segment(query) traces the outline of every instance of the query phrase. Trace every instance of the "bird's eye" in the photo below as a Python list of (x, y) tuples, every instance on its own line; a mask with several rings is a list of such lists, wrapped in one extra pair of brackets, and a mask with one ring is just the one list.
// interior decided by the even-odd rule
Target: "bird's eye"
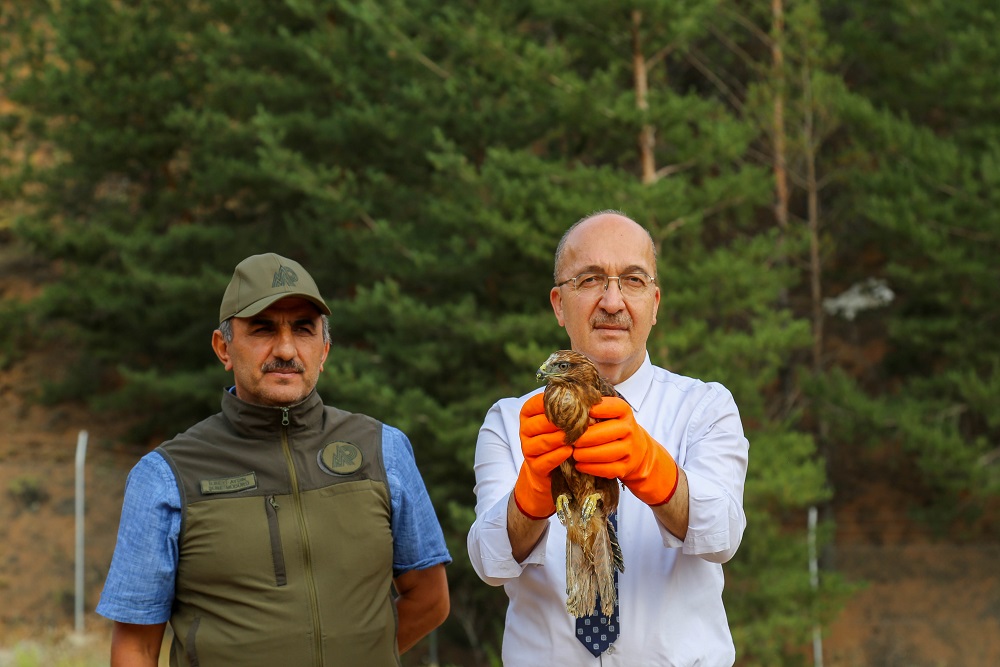
[(558, 363), (557, 366), (559, 370), (563, 371), (567, 370), (569, 366), (568, 362), (563, 361)]

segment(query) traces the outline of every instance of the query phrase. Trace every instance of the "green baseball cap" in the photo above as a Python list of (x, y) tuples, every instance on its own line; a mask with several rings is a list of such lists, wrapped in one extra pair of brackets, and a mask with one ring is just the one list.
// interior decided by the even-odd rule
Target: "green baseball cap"
[(320, 294), (316, 284), (307, 271), (297, 262), (273, 253), (250, 256), (239, 263), (225, 292), (220, 309), (220, 323), (232, 317), (246, 318), (258, 314), (280, 299), (291, 297), (300, 297), (314, 303), (323, 314), (330, 316), (331, 312)]

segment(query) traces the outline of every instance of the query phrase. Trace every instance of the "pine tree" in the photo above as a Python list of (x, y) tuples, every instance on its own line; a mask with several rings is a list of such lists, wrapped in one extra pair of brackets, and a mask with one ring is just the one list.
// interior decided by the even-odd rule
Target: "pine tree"
[[(806, 563), (805, 508), (831, 497), (822, 451), (850, 457), (862, 431), (894, 434), (916, 454), (935, 489), (990, 478), (989, 443), (996, 440), (997, 356), (989, 335), (998, 294), (990, 252), (996, 244), (996, 135), (985, 107), (957, 98), (944, 101), (952, 127), (939, 123), (932, 88), (955, 70), (935, 69), (909, 103), (888, 79), (904, 75), (900, 44), (864, 61), (848, 58), (854, 79), (839, 78), (838, 43), (847, 54), (864, 53), (853, 26), (877, 24), (889, 35), (901, 14), (788, 2), (779, 33), (771, 2), (566, 2), (449, 3), (301, 0), (277, 5), (220, 0), (189, 3), (95, 0), (57, 7), (41, 1), (22, 4), (16, 30), (26, 49), (10, 66), (9, 95), (22, 106), (4, 122), (8, 137), (32, 137), (52, 158), (26, 162), (2, 193), (25, 207), (15, 233), (61, 273), (35, 305), (40, 330), (80, 350), (80, 364), (52, 396), (85, 396), (102, 405), (147, 415), (146, 432), (168, 436), (214, 410), (226, 378), (207, 346), (221, 294), (235, 264), (248, 254), (275, 250), (307, 265), (332, 307), (333, 348), (319, 390), (328, 403), (373, 415), (408, 432), (456, 561), (449, 571), (455, 612), (442, 632), (447, 643), (470, 647), (483, 664), (499, 645), (504, 597), (471, 574), (463, 544), (472, 517), (473, 453), (478, 426), (492, 401), (534, 388), (533, 370), (554, 349), (567, 344), (547, 305), (555, 243), (572, 222), (597, 209), (618, 208), (649, 228), (657, 244), (663, 301), (649, 349), (653, 362), (688, 375), (722, 382), (734, 392), (751, 444), (747, 538), (727, 570), (727, 604), (742, 664), (795, 664), (815, 622), (828, 619), (841, 595), (834, 576), (813, 593)], [(895, 352), (883, 367), (862, 374), (832, 353), (857, 325), (828, 319), (819, 305), (873, 269), (851, 260), (873, 245), (885, 248), (884, 272), (901, 299), (890, 311), (864, 315), (866, 325), (891, 331)], [(942, 22), (963, 59), (986, 33), (957, 19)], [(895, 396), (874, 387), (891, 378), (902, 387)]]
[[(878, 240), (885, 255), (885, 274), (896, 297), (888, 322), (890, 352), (880, 367), (872, 393), (877, 400), (849, 405), (866, 418), (870, 432), (896, 443), (920, 471), (921, 481), (912, 491), (924, 500), (914, 510), (926, 512), (943, 534), (965, 524), (954, 520), (980, 518), (996, 505), (1000, 483), (997, 451), (1000, 361), (991, 324), (996, 320), (1000, 274), (995, 257), (1000, 238), (996, 188), (1000, 150), (1000, 126), (993, 111), (997, 98), (988, 73), (1000, 60), (993, 36), (1000, 20), (991, 2), (975, 2), (956, 7), (936, 2), (889, 2), (876, 7), (837, 6), (832, 10), (843, 16), (838, 37), (852, 56), (847, 73), (867, 99), (848, 108), (855, 138), (870, 160), (869, 167), (857, 180), (856, 187), (870, 237)], [(912, 61), (925, 62), (927, 67), (911, 67)]]

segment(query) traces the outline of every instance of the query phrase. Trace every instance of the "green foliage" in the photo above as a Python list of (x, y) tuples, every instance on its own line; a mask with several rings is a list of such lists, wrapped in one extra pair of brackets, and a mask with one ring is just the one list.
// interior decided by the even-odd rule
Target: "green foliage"
[[(803, 638), (811, 636), (813, 629), (831, 622), (835, 617), (843, 602), (858, 586), (845, 583), (836, 573), (824, 573), (816, 590), (811, 587), (808, 568), (809, 551), (805, 533), (805, 513), (800, 514), (802, 521), (799, 525), (778, 523), (772, 514), (760, 510), (748, 503), (748, 520), (753, 529), (746, 532), (748, 538), (740, 548), (739, 556), (727, 566), (727, 586), (724, 595), (738, 655), (738, 664), (756, 667), (775, 665), (807, 665), (813, 663), (805, 658), (804, 651), (790, 648), (804, 646)], [(826, 526), (818, 535), (818, 546), (831, 542), (831, 526)]]
[(0, 303), (0, 370), (6, 369), (19, 354), (20, 350), (26, 348), (29, 342), (28, 334), (32, 318), (30, 306), (20, 301), (6, 300)]
[[(938, 511), (953, 519), (974, 517), (998, 492), (997, 426), (995, 393), (1000, 359), (994, 332), (1000, 300), (1000, 267), (995, 260), (1000, 241), (996, 166), (1000, 157), (996, 144), (978, 149), (972, 135), (985, 136), (997, 130), (996, 120), (978, 122), (973, 132), (961, 124), (935, 132), (867, 101), (856, 100), (845, 108), (857, 145), (871, 157), (868, 167), (857, 174), (854, 186), (872, 237), (886, 250), (885, 273), (897, 297), (885, 327), (891, 349), (881, 370), (886, 390), (876, 397), (877, 407), (855, 412), (876, 432), (897, 441), (912, 455)], [(966, 31), (945, 21), (947, 30)], [(885, 102), (894, 103), (890, 88)], [(915, 100), (924, 99), (918, 89)]]
[(1000, 64), (1000, 56), (993, 37), (1000, 28), (1000, 14), (991, 0), (972, 0), (956, 6), (943, 0), (890, 0), (878, 3), (857, 3), (842, 1), (825, 4), (827, 12), (837, 19), (830, 24), (849, 59), (848, 78), (857, 89), (879, 105), (884, 105), (896, 115), (906, 116), (919, 125), (954, 138), (959, 145), (986, 150), (1000, 139), (995, 111), (1000, 100), (1000, 94), (992, 84), (992, 73)]
[[(250, 254), (275, 250), (307, 265), (331, 304), (333, 347), (319, 388), (327, 402), (381, 418), (409, 434), (456, 563), (449, 571), (454, 613), (441, 631), (445, 642), (469, 649), (480, 663), (497, 662), (504, 594), (477, 581), (465, 554), (465, 534), (473, 519), (473, 448), (481, 418), (496, 399), (532, 389), (537, 364), (567, 341), (548, 309), (554, 247), (569, 223), (597, 209), (619, 208), (647, 227), (656, 241), (663, 300), (649, 348), (654, 363), (727, 386), (736, 397), (752, 448), (745, 501), (749, 526), (737, 558), (727, 566), (727, 605), (743, 665), (797, 665), (814, 625), (828, 623), (850, 589), (829, 573), (815, 591), (808, 581), (805, 512), (837, 496), (826, 464), (896, 442), (934, 499), (967, 514), (1000, 491), (997, 319), (1000, 150), (990, 77), (998, 52), (988, 46), (998, 17), (983, 0), (956, 9), (938, 0), (919, 3), (787, 3), (784, 34), (771, 30), (771, 3), (686, 0), (680, 3), (531, 2), (452, 3), (298, 0), (275, 4), (220, 0), (191, 3), (103, 0), (59, 3), (21, 2), (0, 23), (0, 46), (17, 45), (2, 64), (5, 90), (15, 105), (0, 121), (3, 224), (58, 274), (31, 305), (5, 300), (0, 315), (0, 362), (28, 344), (58, 344), (76, 351), (79, 359), (46, 387), (47, 399), (85, 398), (98, 408), (148, 416), (134, 437), (168, 436), (216, 410), (219, 391), (229, 381), (208, 346), (222, 292), (237, 261)], [(828, 346), (819, 369), (807, 363), (817, 324), (808, 272), (811, 240), (816, 240), (823, 288), (832, 294), (873, 273), (888, 279), (897, 298), (890, 308), (848, 322), (826, 319)], [(773, 216), (774, 101), (785, 101), (791, 219), (779, 230)], [(856, 339), (861, 331), (888, 338), (890, 352), (859, 370), (846, 364), (829, 342)], [(643, 184), (638, 136), (653, 128), (655, 179)], [(810, 155), (816, 170), (820, 230), (808, 235)], [(648, 66), (646, 106), (639, 105), (633, 70), (636, 47)], [(773, 38), (784, 50), (783, 75), (771, 61)]]

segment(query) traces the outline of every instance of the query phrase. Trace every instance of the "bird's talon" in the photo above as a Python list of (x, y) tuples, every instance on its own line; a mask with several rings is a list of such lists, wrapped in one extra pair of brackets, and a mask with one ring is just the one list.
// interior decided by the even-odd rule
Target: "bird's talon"
[(569, 518), (569, 497), (565, 494), (560, 494), (556, 499), (556, 514), (561, 524), (565, 526)]
[(601, 495), (595, 493), (586, 497), (582, 505), (581, 516), (584, 523), (587, 523), (593, 516), (597, 509), (598, 503), (601, 499)]

